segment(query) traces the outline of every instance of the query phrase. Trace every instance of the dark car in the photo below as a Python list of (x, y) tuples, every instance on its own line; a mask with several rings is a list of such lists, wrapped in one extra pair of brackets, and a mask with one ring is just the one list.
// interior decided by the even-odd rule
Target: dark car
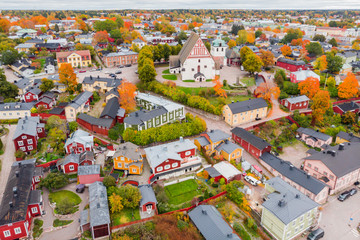
[(129, 64), (126, 64), (125, 67), (131, 67), (133, 65)]
[(85, 189), (85, 185), (84, 184), (80, 184), (76, 186), (76, 192), (79, 193), (83, 193)]
[(123, 72), (119, 70), (120, 71), (116, 71), (115, 74), (121, 74)]
[(356, 194), (357, 192), (358, 191), (354, 188), (353, 187), (350, 191), (349, 189), (350, 195), (351, 196), (352, 196)]
[(112, 77), (116, 77), (116, 75), (112, 73), (110, 73), (109, 76)]
[(120, 65), (119, 68), (124, 68), (124, 66), (122, 65)]
[(345, 200), (351, 196), (350, 191), (346, 191), (342, 193), (338, 196), (338, 200), (340, 201), (344, 201)]
[(322, 238), (323, 236), (324, 238), (324, 230), (320, 228), (317, 229), (313, 231), (308, 235), (307, 240), (317, 240)]

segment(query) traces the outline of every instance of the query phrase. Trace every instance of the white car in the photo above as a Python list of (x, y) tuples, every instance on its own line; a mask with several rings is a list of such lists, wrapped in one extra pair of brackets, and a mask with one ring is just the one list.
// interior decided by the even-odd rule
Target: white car
[(258, 180), (251, 176), (246, 176), (245, 175), (244, 180), (250, 183), (251, 185), (256, 186), (262, 182)]

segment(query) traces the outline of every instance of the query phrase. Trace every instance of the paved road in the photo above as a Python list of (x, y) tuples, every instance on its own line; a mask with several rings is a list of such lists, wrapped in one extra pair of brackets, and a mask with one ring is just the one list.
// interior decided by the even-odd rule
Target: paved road
[(1, 137), (1, 139), (4, 145), (5, 149), (4, 154), (0, 156), (1, 162), (2, 162), (2, 166), (0, 174), (0, 199), (2, 199), (2, 196), (8, 179), (12, 164), (16, 161), (15, 156), (15, 148), (12, 139), (17, 125), (12, 125), (10, 126), (5, 126), (9, 129), (9, 133), (6, 135)]
[[(87, 187), (82, 194), (77, 194), (81, 197), (82, 201), (79, 206), (79, 210), (69, 218), (61, 218), (64, 220), (73, 220), (73, 222), (65, 227), (61, 229), (56, 230), (52, 230), (52, 226), (53, 222), (56, 218), (51, 207), (50, 208), (48, 197), (49, 193), (47, 189), (44, 189), (43, 194), (43, 198), (45, 209), (46, 215), (42, 216), (41, 218), (44, 222), (43, 226), (44, 232), (41, 236), (39, 240), (55, 240), (62, 239), (67, 240), (72, 239), (76, 237), (79, 237), (80, 233), (80, 225), (79, 220), (81, 212), (88, 203), (89, 201), (88, 199), (89, 195)], [(60, 190), (69, 190), (75, 192), (76, 183), (68, 185)]]

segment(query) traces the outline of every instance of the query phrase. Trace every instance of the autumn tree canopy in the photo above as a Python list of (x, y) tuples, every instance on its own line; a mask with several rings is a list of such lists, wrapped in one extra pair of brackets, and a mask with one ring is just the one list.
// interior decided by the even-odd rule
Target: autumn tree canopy
[(256, 88), (254, 94), (258, 97), (264, 98), (266, 100), (271, 101), (271, 98), (278, 99), (278, 98), (280, 95), (280, 88), (269, 82), (263, 82)]
[(355, 76), (352, 72), (349, 72), (344, 80), (338, 87), (338, 94), (339, 98), (346, 99), (352, 98), (357, 96), (358, 94), (359, 89), (358, 91), (359, 86), (358, 81)]
[(68, 92), (73, 93), (75, 92), (77, 84), (77, 78), (72, 66), (70, 63), (62, 63), (59, 69), (59, 77), (60, 81), (59, 82), (65, 85)]
[(274, 54), (270, 51), (267, 51), (262, 49), (260, 51), (260, 57), (265, 67), (271, 66), (275, 64)]
[(314, 125), (315, 123), (320, 124), (322, 124), (324, 119), (324, 116), (327, 110), (331, 107), (330, 98), (329, 92), (324, 90), (319, 90), (315, 95), (312, 100), (313, 100), (313, 103), (311, 107), (313, 111), (312, 114), (313, 119), (312, 124)]
[(324, 56), (323, 54), (322, 56), (316, 59), (314, 66), (314, 68), (320, 71), (323, 71), (327, 69), (327, 65), (328, 65), (326, 58), (325, 54)]
[(280, 49), (282, 53), (282, 55), (286, 56), (290, 56), (292, 53), (291, 47), (290, 47), (286, 45), (285, 45), (280, 48)]
[(136, 107), (136, 103), (135, 98), (137, 88), (134, 84), (130, 82), (125, 79), (123, 79), (119, 87), (118, 86), (119, 100), (120, 106), (125, 109), (126, 113), (127, 113), (132, 110)]
[(223, 85), (220, 80), (219, 76), (217, 75), (213, 81), (215, 84), (213, 88), (217, 96), (227, 98), (226, 90), (222, 89)]
[(301, 95), (305, 95), (311, 99), (313, 98), (316, 93), (320, 90), (320, 85), (319, 80), (313, 77), (308, 77), (303, 81), (298, 84), (298, 86)]
[(263, 63), (260, 57), (253, 53), (246, 57), (245, 63), (244, 61), (243, 64), (244, 69), (250, 73), (250, 75), (254, 74), (256, 72), (260, 72), (263, 65)]

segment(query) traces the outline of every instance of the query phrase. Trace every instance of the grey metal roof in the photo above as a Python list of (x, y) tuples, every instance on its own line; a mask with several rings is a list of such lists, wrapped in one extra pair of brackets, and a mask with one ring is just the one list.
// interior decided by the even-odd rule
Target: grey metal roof
[(82, 113), (78, 115), (78, 119), (80, 119), (84, 121), (93, 125), (104, 127), (109, 129), (113, 123), (114, 119), (108, 118), (96, 118), (92, 116), (88, 115), (84, 113)]
[(102, 183), (97, 181), (97, 182), (92, 183), (89, 187), (89, 203), (90, 219), (90, 223), (91, 227), (93, 227), (106, 224), (110, 224), (110, 217), (108, 203), (106, 187)]
[(176, 103), (162, 97), (158, 97), (150, 94), (138, 92), (136, 96), (135, 97), (137, 100), (140, 99), (151, 103), (156, 106), (163, 106), (166, 110), (170, 112), (184, 107), (183, 105)]
[(149, 111), (141, 110), (128, 114), (128, 116), (124, 118), (124, 123), (126, 123), (132, 125), (139, 125), (149, 120), (165, 114), (168, 112), (163, 106), (161, 106), (157, 108)]
[(342, 145), (344, 149), (340, 150), (341, 145), (333, 146), (334, 147), (329, 146), (326, 150), (319, 152), (315, 153), (310, 156), (305, 158), (305, 160), (319, 160), (331, 170), (337, 177), (341, 177), (347, 174), (360, 168), (360, 162), (358, 156), (360, 156), (360, 143), (356, 142), (349, 143), (343, 143)]
[(83, 79), (83, 84), (93, 85), (94, 84), (97, 82), (105, 82), (107, 87), (112, 87), (116, 89), (121, 83), (121, 79), (115, 78), (100, 78), (99, 76), (95, 77), (89, 76)]
[(141, 197), (140, 203), (140, 207), (141, 207), (146, 204), (150, 202), (157, 204), (157, 200), (155, 196), (153, 189), (150, 184), (145, 184), (147, 185), (142, 185), (138, 186), (139, 189), (141, 193), (142, 199)]
[(360, 142), (360, 137), (352, 135), (354, 134), (352, 133), (347, 133), (343, 131), (340, 131), (337, 135), (337, 137), (344, 139), (350, 142)]
[(120, 105), (117, 97), (113, 97), (107, 102), (105, 107), (100, 115), (100, 119), (106, 116), (112, 117), (110, 118), (115, 119), (117, 115), (117, 113), (120, 107)]
[(355, 102), (346, 102), (341, 104), (335, 105), (338, 107), (344, 112), (352, 111), (360, 108), (359, 104)]
[[(40, 203), (41, 201), (41, 190), (32, 190), (30, 193), (29, 202), (27, 203), (32, 204)], [(35, 169), (37, 169), (36, 167)]]
[(301, 96), (292, 97), (284, 99), (286, 100), (290, 103), (292, 104), (302, 102), (311, 100), (305, 95), (301, 95)]
[(257, 99), (252, 99), (244, 101), (231, 103), (232, 104), (228, 104), (228, 106), (234, 115), (235, 114), (250, 111), (256, 109), (258, 109), (268, 107), (268, 105), (266, 101), (262, 98), (255, 98)]
[(13, 140), (17, 138), (23, 134), (34, 136), (37, 136), (37, 128), (40, 124), (40, 118), (38, 117), (31, 117), (25, 116), (24, 118), (20, 118), (14, 134), (13, 136)]
[(88, 91), (84, 91), (74, 98), (68, 106), (74, 107), (76, 109), (80, 107), (81, 106), (87, 102), (85, 101), (89, 101), (87, 100), (92, 97), (93, 93)]
[(199, 230), (206, 240), (242, 240), (238, 236), (234, 231), (223, 218), (223, 217), (220, 213), (214, 206), (210, 205), (200, 205), (195, 208), (188, 214), (190, 218), (195, 225)]
[(79, 162), (80, 154), (76, 154), (72, 153), (68, 155), (64, 158), (58, 161), (57, 162), (56, 166), (65, 165), (69, 163), (74, 163), (79, 164)]
[(249, 143), (253, 146), (260, 150), (262, 150), (269, 146), (271, 147), (271, 145), (264, 140), (259, 137), (258, 137), (244, 129), (239, 127), (236, 127), (231, 130), (232, 133), (237, 136)]
[(311, 192), (317, 195), (319, 193), (324, 189), (327, 185), (319, 180), (310, 175), (309, 176), (306, 172), (295, 167), (289, 162), (283, 160), (267, 152), (262, 154), (262, 156), (260, 156), (261, 161), (262, 160), (272, 168), (274, 169), (282, 175), (287, 178), (301, 186)]
[(120, 156), (123, 156), (129, 159), (134, 160), (138, 160), (142, 158), (140, 152), (139, 147), (136, 145), (130, 142), (126, 142), (124, 143), (119, 145), (113, 156), (113, 158), (116, 158)]
[(267, 200), (261, 205), (275, 215), (276, 217), (286, 225), (290, 223), (294, 220), (320, 205), (318, 204), (300, 192), (284, 181), (280, 177), (276, 177), (267, 181), (266, 184), (270, 186), (276, 190), (269, 194)]
[(89, 165), (79, 166), (78, 169), (78, 173), (79, 177), (81, 175), (87, 175), (100, 174), (100, 165), (96, 164), (94, 165)]
[(81, 211), (80, 220), (80, 226), (83, 226), (89, 223), (90, 223), (90, 218), (89, 209), (83, 209), (85, 210)]
[(300, 66), (298, 65), (304, 65), (305, 63), (305, 62), (301, 60), (299, 61), (292, 60), (287, 58), (280, 58), (276, 61), (281, 62), (288, 63), (288, 64)]
[(198, 140), (199, 144), (203, 147), (210, 144), (210, 143), (207, 139), (206, 137), (202, 136), (199, 137), (194, 140)]
[(220, 176), (222, 175), (213, 167), (209, 167), (204, 169), (206, 171), (207, 171), (210, 177), (213, 178)]
[(299, 133), (308, 135), (317, 139), (324, 140), (322, 141), (326, 141), (330, 138), (332, 138), (332, 137), (328, 135), (317, 131), (309, 128), (305, 128), (301, 127), (297, 129), (298, 134)]
[(178, 153), (184, 151), (189, 150), (197, 148), (196, 147), (193, 142), (188, 139), (182, 139), (182, 137), (179, 141), (171, 142), (169, 143), (156, 146), (147, 148), (144, 149), (146, 153), (146, 157), (148, 161), (150, 166), (153, 168), (155, 168), (160, 164), (169, 159), (177, 160), (182, 161), (182, 159)]
[(24, 111), (25, 110), (29, 110), (34, 106), (35, 102), (26, 103), (20, 102), (10, 102), (8, 103), (4, 103), (0, 104), (0, 111), (11, 111), (20, 110)]
[(230, 141), (226, 141), (222, 143), (215, 148), (218, 152), (223, 151), (229, 154), (230, 154), (236, 150), (239, 149), (243, 149), (240, 146)]
[(65, 144), (65, 148), (70, 144), (71, 144), (74, 142), (80, 143), (84, 145), (86, 147), (84, 148), (92, 147), (94, 142), (93, 140), (93, 136), (86, 132), (80, 129), (71, 134), (69, 138), (66, 139)]
[(230, 138), (231, 136), (228, 134), (218, 129), (214, 129), (216, 130), (209, 130), (211, 131), (204, 133), (207, 135), (208, 135), (211, 141), (214, 142), (222, 141)]

